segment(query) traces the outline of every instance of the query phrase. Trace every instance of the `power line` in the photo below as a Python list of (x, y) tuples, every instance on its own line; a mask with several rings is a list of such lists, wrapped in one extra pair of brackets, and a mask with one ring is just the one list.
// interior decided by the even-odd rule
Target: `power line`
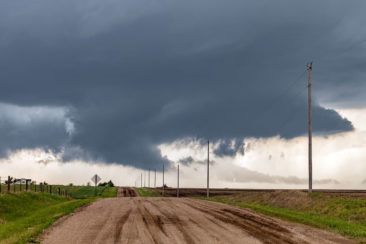
[(269, 106), (263, 109), (261, 115), (263, 115), (267, 113), (267, 112), (271, 110), (281, 102), (284, 97), (285, 94), (296, 84), (297, 84), (300, 79), (305, 75), (306, 71), (306, 68), (294, 81), (288, 84), (288, 86), (286, 86), (282, 93), (281, 93), (277, 96), (269, 101)]

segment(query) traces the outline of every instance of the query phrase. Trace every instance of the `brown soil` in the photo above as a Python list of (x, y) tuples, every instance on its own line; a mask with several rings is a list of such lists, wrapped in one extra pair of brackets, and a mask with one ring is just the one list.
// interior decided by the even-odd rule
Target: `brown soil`
[(337, 235), (299, 224), (290, 223), (274, 218), (262, 215), (250, 210), (213, 202), (181, 198), (156, 198), (125, 197), (121, 198), (110, 198), (98, 200), (80, 212), (76, 213), (57, 225), (50, 228), (42, 243), (142, 243), (146, 244), (153, 243), (257, 243), (353, 243), (353, 242)]
[(133, 188), (129, 187), (120, 187), (118, 188), (117, 197), (137, 197), (138, 195), (137, 193)]

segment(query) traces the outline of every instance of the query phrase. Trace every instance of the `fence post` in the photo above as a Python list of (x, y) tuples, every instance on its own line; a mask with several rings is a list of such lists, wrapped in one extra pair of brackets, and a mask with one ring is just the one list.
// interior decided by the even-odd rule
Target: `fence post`
[(28, 180), (26, 178), (26, 191), (28, 191)]
[(15, 183), (15, 178), (13, 181), (13, 191), (16, 192)]
[(10, 176), (8, 176), (8, 194), (10, 191)]
[(49, 193), (52, 194), (52, 185), (50, 185), (49, 188)]
[(43, 183), (40, 183), (40, 192), (43, 192)]
[(36, 182), (35, 180), (34, 188), (35, 192), (37, 192), (37, 188), (36, 185), (37, 187)]
[(60, 187), (59, 189), (58, 187), (58, 195), (60, 195), (61, 191)]

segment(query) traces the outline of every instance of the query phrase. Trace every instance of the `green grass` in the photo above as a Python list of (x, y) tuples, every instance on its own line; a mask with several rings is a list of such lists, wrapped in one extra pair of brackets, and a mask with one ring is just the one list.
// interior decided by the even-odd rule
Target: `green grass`
[(53, 186), (53, 192), (58, 192), (57, 188), (61, 188), (62, 191), (67, 190), (72, 199), (63, 197), (56, 194), (25, 192), (19, 193), (21, 192), (0, 195), (0, 244), (5, 243), (26, 243), (31, 241), (42, 232), (42, 230), (48, 227), (59, 218), (72, 212), (77, 208), (93, 201), (98, 198), (115, 197), (117, 196), (118, 187), (97, 187), (97, 197), (94, 196), (94, 192), (95, 188), (90, 186)]
[[(73, 198), (78, 199), (82, 199), (91, 198), (95, 197), (95, 191), (95, 187), (91, 186), (53, 186), (55, 190), (59, 187), (63, 190), (67, 190), (68, 194), (69, 195)], [(96, 188), (96, 192), (97, 196), (96, 197), (117, 197), (117, 193), (118, 187), (105, 187), (99, 186)]]
[(117, 195), (118, 187), (106, 187), (101, 194), (100, 197), (105, 198), (109, 198), (116, 197)]
[(77, 208), (92, 201), (92, 199), (73, 200), (45, 193), (29, 193), (9, 194), (4, 194), (0, 196), (0, 243), (26, 243), (30, 241), (59, 218), (72, 212)]
[[(366, 221), (365, 217), (366, 211), (366, 199), (354, 199), (335, 197), (331, 197), (318, 193), (316, 193), (309, 196), (309, 204), (301, 206), (301, 204), (282, 203), (279, 203), (270, 198), (265, 201), (263, 199), (255, 200), (249, 200), (245, 197), (225, 196), (216, 196), (209, 199), (201, 198), (200, 199), (219, 202), (227, 204), (251, 209), (270, 216), (278, 217), (283, 219), (308, 225), (341, 234), (346, 237), (353, 239), (362, 243), (366, 243)], [(281, 205), (285, 205), (287, 207), (281, 207)]]
[(139, 196), (144, 197), (160, 197), (160, 195), (155, 191), (151, 189), (145, 188), (136, 188), (138, 187), (134, 188), (138, 194)]

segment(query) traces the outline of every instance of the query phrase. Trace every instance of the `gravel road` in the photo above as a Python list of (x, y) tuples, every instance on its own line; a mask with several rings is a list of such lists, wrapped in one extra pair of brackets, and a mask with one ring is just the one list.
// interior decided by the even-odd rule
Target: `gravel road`
[(55, 223), (45, 234), (42, 243), (46, 244), (67, 243), (139, 243), (143, 244), (156, 243), (164, 243), (168, 244), (175, 243), (260, 243), (355, 243), (337, 235), (302, 225), (287, 222), (259, 214), (250, 210), (218, 203), (184, 198), (157, 198), (125, 197), (136, 194), (122, 188), (119, 193), (119, 198), (100, 199), (82, 210)]

